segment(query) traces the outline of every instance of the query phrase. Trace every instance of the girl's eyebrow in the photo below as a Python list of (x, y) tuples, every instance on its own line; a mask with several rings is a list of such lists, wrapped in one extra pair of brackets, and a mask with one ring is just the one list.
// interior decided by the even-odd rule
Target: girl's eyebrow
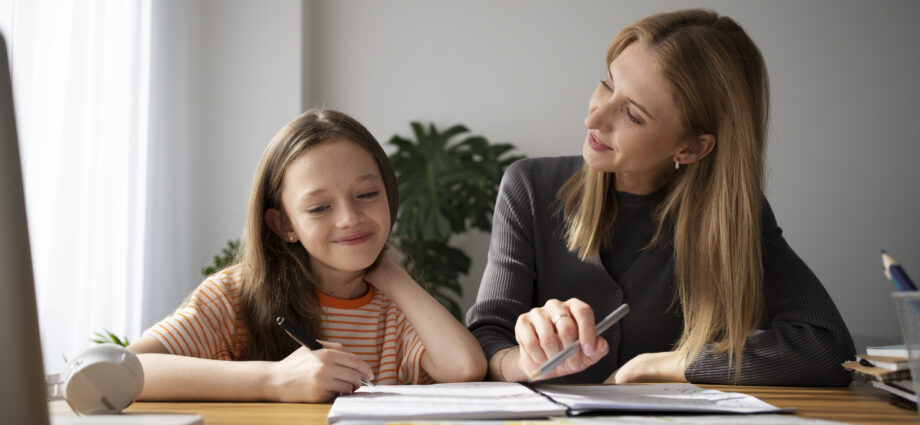
[(353, 183), (357, 183), (369, 180), (382, 180), (379, 174), (365, 174), (355, 179)]
[[(382, 180), (379, 174), (366, 174), (361, 176), (360, 176), (353, 181), (351, 185), (355, 184), (360, 183), (371, 180)], [(304, 194), (300, 198), (300, 203), (306, 202), (310, 197), (315, 196), (321, 195), (328, 189), (322, 188), (312, 190)]]

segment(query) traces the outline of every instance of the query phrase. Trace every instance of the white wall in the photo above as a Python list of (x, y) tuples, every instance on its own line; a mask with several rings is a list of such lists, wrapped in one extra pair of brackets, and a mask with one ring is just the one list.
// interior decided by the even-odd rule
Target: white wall
[(143, 323), (146, 328), (173, 311), (201, 280), (200, 270), (223, 248), (227, 240), (240, 237), (245, 219), (251, 178), (264, 147), (282, 126), (300, 113), (303, 94), (302, 35), (303, 2), (299, 0), (277, 0), (267, 4), (238, 0), (161, 0), (153, 3), (152, 45), (152, 75), (150, 200), (147, 285)]
[[(852, 333), (869, 343), (900, 339), (889, 293), (893, 287), (882, 278), (879, 249), (886, 248), (906, 264), (908, 273), (920, 278), (920, 202), (914, 185), (920, 181), (920, 167), (911, 166), (920, 158), (920, 145), (915, 128), (919, 92), (920, 58), (915, 54), (920, 31), (914, 20), (920, 15), (920, 2), (847, 2), (826, 0), (805, 2), (701, 1), (691, 5), (709, 7), (736, 19), (760, 46), (772, 77), (773, 113), (769, 142), (767, 195), (790, 244), (818, 275), (841, 310)], [(352, 114), (383, 142), (395, 133), (409, 134), (409, 120), (430, 121), (442, 126), (462, 123), (493, 141), (511, 141), (527, 156), (579, 155), (585, 131), (583, 122), (588, 96), (603, 74), (605, 47), (622, 26), (652, 13), (692, 6), (674, 1), (429, 1), (315, 0), (305, 15), (304, 45), (311, 53), (305, 73), (305, 106), (322, 105)], [(465, 308), (473, 301), (489, 243), (484, 235), (471, 235), (457, 241), (474, 256), (472, 275), (466, 278)]]

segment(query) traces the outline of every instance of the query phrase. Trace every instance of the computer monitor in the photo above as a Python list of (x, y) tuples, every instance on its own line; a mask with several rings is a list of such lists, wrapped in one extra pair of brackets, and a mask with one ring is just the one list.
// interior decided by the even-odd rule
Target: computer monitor
[(0, 412), (4, 423), (47, 425), (49, 421), (32, 267), (19, 149), (13, 105), (10, 71), (5, 39), (0, 33), (0, 373)]

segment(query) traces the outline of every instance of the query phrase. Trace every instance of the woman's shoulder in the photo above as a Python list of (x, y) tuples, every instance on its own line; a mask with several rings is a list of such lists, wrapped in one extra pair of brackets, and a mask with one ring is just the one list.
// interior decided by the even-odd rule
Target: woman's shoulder
[(559, 156), (557, 157), (541, 157), (520, 159), (508, 167), (505, 173), (505, 180), (517, 184), (522, 184), (539, 189), (550, 188), (557, 189), (585, 164), (582, 156)]

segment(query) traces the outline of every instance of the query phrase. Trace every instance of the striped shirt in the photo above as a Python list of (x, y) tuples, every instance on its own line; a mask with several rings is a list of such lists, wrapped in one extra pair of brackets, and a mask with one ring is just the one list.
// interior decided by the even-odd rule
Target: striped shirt
[[(322, 328), (326, 341), (342, 344), (346, 351), (356, 354), (373, 370), (376, 384), (421, 384), (434, 382), (421, 367), (421, 359), (425, 349), (415, 331), (403, 313), (393, 301), (369, 285), (369, 291), (360, 298), (347, 300), (316, 293), (323, 311)], [(157, 339), (171, 354), (219, 360), (240, 359), (249, 339), (249, 332), (242, 320), (240, 298), (243, 281), (241, 272), (236, 269), (222, 271), (206, 279), (173, 314), (153, 326), (144, 333)]]

